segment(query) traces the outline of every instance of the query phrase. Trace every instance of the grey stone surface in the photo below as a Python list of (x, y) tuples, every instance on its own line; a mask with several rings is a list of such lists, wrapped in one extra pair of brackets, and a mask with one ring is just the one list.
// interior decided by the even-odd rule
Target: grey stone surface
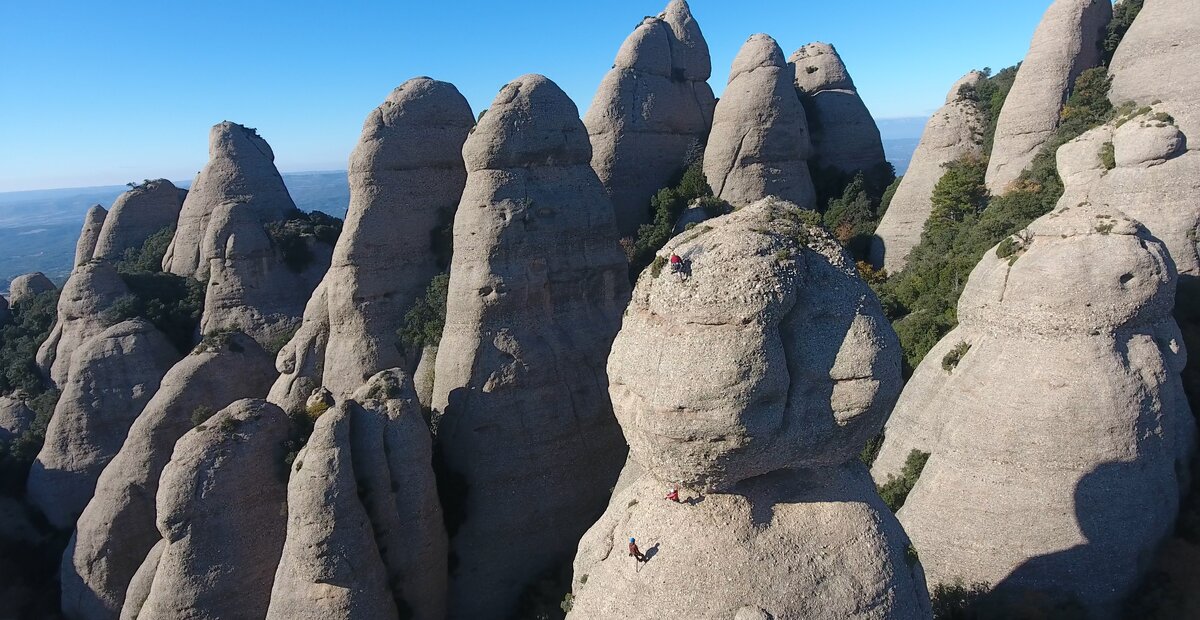
[[(1179, 378), (1186, 359), (1181, 334), (1171, 316), (1177, 275), (1166, 247), (1116, 206), (1083, 200), (1068, 173), (1068, 190), (1057, 208), (1014, 238), (1018, 251), (1008, 258), (989, 250), (972, 273), (958, 307), (959, 327), (944, 339), (917, 369), (885, 430), (886, 439), (873, 470), (877, 482), (897, 472), (911, 448), (933, 453), (899, 515), (928, 572), (930, 583), (988, 582), (1004, 595), (1025, 596), (1032, 590), (1051, 599), (1075, 599), (1095, 618), (1115, 617), (1163, 538), (1171, 531), (1178, 507), (1182, 480), (1194, 444), (1195, 426)], [(963, 342), (971, 347), (951, 369), (942, 368), (946, 350)], [(1059, 151), (1060, 170), (1070, 171), (1068, 148)]]
[(808, 166), (813, 152), (805, 112), (795, 89), (793, 71), (789, 68), (777, 43), (764, 33), (749, 37), (733, 61), (728, 84), (718, 103), (704, 157), (704, 173), (716, 196), (738, 208), (769, 196), (775, 196), (808, 208), (815, 206), (815, 194)]
[(321, 383), (340, 398), (348, 396), (369, 377), (387, 367), (415, 368), (420, 351), (405, 352), (398, 346), (396, 332), (402, 326), (405, 315), (441, 268), (434, 242), (436, 231), (451, 224), (466, 178), (461, 147), (474, 123), (469, 104), (452, 84), (421, 77), (406, 81), (367, 117), (359, 144), (351, 157), (349, 170), (351, 202), (343, 232), (320, 290), (320, 297), (309, 302), (301, 329), (279, 356), (280, 377), (270, 399), (289, 411)]
[[(446, 324), (437, 357), (433, 407), (442, 414), (438, 435), (447, 468), (465, 485), (465, 516), (450, 544), (458, 563), (450, 578), (450, 618), (503, 618), (512, 613), (522, 592), (546, 572), (570, 561), (580, 536), (601, 512), (625, 456), (623, 441), (607, 400), (604, 361), (629, 293), (626, 262), (619, 249), (611, 206), (593, 169), (586, 130), (573, 103), (554, 83), (542, 76), (526, 75), (505, 86), (463, 147), (469, 177), (456, 218)], [(537, 463), (537, 474), (530, 475), (530, 463)]]
[(639, 226), (651, 220), (649, 201), (657, 191), (672, 184), (694, 157), (698, 159), (712, 123), (715, 99), (707, 81), (712, 71), (707, 44), (685, 0), (672, 0), (658, 17), (647, 17), (626, 40), (617, 54), (613, 67), (605, 76), (584, 119), (593, 149), (592, 164), (613, 203), (618, 231), (622, 237), (635, 236)]
[(872, 243), (870, 261), (877, 268), (882, 267), (890, 273), (897, 273), (906, 266), (909, 253), (919, 244), (925, 223), (932, 211), (932, 192), (945, 171), (944, 165), (964, 157), (983, 157), (983, 135), (986, 121), (976, 102), (960, 95), (960, 89), (965, 85), (976, 85), (985, 78), (980, 72), (972, 71), (955, 83), (947, 96), (947, 104), (933, 114), (927, 124), (908, 168), (875, 232)]
[(178, 439), (210, 415), (241, 398), (260, 398), (267, 393), (274, 375), (271, 355), (252, 339), (239, 333), (206, 340), (165, 374), (158, 389), (130, 428), (121, 449), (99, 476), (94, 497), (80, 517), (64, 557), (61, 574), (63, 612), (73, 619), (117, 618), (124, 602), (127, 590), (145, 556), (161, 538), (155, 524), (155, 499), (161, 474)]
[(817, 166), (851, 174), (857, 171), (871, 171), (887, 164), (879, 130), (871, 114), (859, 95), (844, 63), (833, 45), (818, 42), (803, 46), (790, 56), (789, 65), (793, 68), (796, 88), (805, 102), (806, 117), (811, 133), (813, 156), (810, 166)]
[(36, 356), (36, 363), (44, 375), (60, 388), (66, 384), (71, 370), (71, 356), (84, 342), (107, 328), (102, 313), (121, 297), (130, 294), (129, 289), (111, 264), (105, 261), (90, 261), (76, 267), (64, 285), (58, 302), (56, 320), (46, 341), (41, 344)]
[(1101, 59), (1100, 41), (1112, 16), (1112, 6), (1110, 0), (1055, 0), (1046, 12), (1033, 37), (1032, 43), (1000, 113), (986, 178), (989, 190), (996, 195), (1005, 194), (1010, 185), (1030, 163), (1059, 125), (1062, 108), (1079, 74), (1099, 64)]
[(42, 293), (55, 290), (57, 287), (41, 272), (19, 275), (13, 279), (9, 286), (9, 293), (8, 302), (15, 306)]
[(158, 388), (162, 377), (178, 358), (178, 352), (157, 329), (144, 320), (135, 319), (118, 323), (83, 342), (71, 355), (70, 379), (61, 386), (62, 393), (46, 431), (45, 442), (30, 471), (27, 487), (28, 500), (46, 515), (51, 524), (61, 529), (70, 529), (91, 498), (102, 471), (120, 449), (133, 422)]
[(443, 618), (446, 610), (446, 536), (431, 463), (433, 445), (411, 382), (402, 371), (392, 370), (379, 373), (347, 399), (321, 415), (306, 447), (297, 456), (289, 483), (287, 539), (274, 583), (268, 618), (398, 618), (401, 609), (411, 618)]
[[(611, 401), (630, 446), (630, 462), (604, 515), (581, 540), (574, 566), (572, 618), (929, 618), (931, 613), (919, 562), (907, 557), (908, 538), (877, 494), (857, 455), (869, 438), (880, 429), (901, 387), (899, 344), (874, 295), (857, 275), (853, 262), (827, 232), (804, 223), (804, 213), (794, 204), (769, 198), (704, 224), (671, 240), (659, 255), (677, 254), (685, 260), (686, 279), (668, 271), (642, 273), (608, 361)], [(649, 560), (639, 567), (625, 552), (631, 536)], [(664, 499), (667, 488), (682, 482), (681, 504)]]
[(82, 229), (76, 245), (76, 251), (73, 266), (79, 266), (91, 260), (93, 256), (108, 211), (99, 205), (94, 205), (86, 212)]
[(1174, 115), (1181, 129), (1189, 137), (1200, 136), (1200, 88), (1196, 83), (1194, 68), (1200, 60), (1200, 17), (1190, 0), (1153, 0), (1147, 2), (1121, 43), (1111, 63), (1110, 72), (1113, 78), (1109, 97), (1117, 106), (1130, 100), (1144, 106), (1158, 101)]
[(183, 199), (179, 189), (166, 179), (158, 179), (139, 185), (120, 195), (109, 210), (98, 235), (92, 257), (99, 259), (118, 260), (127, 249), (140, 249), (147, 238), (167, 227), (175, 224), (180, 212)]
[(18, 394), (0, 396), (0, 444), (6, 444), (26, 433), (32, 425), (36, 415), (21, 398)]
[[(163, 270), (183, 276), (192, 276), (203, 281), (207, 280), (209, 266), (202, 249), (213, 213), (221, 205), (227, 203), (249, 203), (257, 209), (280, 216), (296, 208), (274, 164), (274, 153), (257, 131), (225, 120), (211, 127), (209, 139), (209, 160), (193, 182), (181, 209), (175, 234), (163, 262)], [(262, 220), (274, 219), (267, 214)]]
[[(292, 425), (282, 410), (262, 400), (239, 400), (219, 412), (206, 423), (190, 431), (179, 440), (161, 476), (157, 498), (157, 526), (164, 542), (149, 590), (136, 616), (142, 620), (189, 619), (262, 618), (266, 615), (275, 571), (283, 547), (287, 517), (283, 452)], [(121, 615), (131, 617), (139, 601), (132, 588)], [(141, 575), (134, 578), (134, 586), (142, 587)], [(153, 551), (146, 562), (155, 562)]]

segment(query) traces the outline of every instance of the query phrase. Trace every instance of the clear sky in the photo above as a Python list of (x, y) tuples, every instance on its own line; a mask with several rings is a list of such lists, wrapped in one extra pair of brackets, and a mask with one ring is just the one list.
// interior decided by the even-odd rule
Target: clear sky
[[(0, 191), (124, 183), (145, 178), (190, 179), (206, 161), (208, 127), (226, 118), (256, 128), (272, 144), (281, 171), (343, 170), (366, 115), (405, 79), (422, 74), (456, 84), (477, 112), (487, 106), (502, 85), (523, 73), (542, 73), (559, 83), (584, 112), (622, 41), (645, 15), (660, 13), (667, 0), (388, 1), (136, 0), (0, 0)], [(877, 118), (924, 116), (940, 106), (951, 83), (971, 68), (1007, 66), (1021, 60), (1048, 0), (691, 0), (692, 9), (709, 43), (713, 59), (712, 87), (720, 95), (734, 54), (749, 35), (764, 31), (776, 38), (786, 54), (812, 40), (836, 44), (871, 110)]]

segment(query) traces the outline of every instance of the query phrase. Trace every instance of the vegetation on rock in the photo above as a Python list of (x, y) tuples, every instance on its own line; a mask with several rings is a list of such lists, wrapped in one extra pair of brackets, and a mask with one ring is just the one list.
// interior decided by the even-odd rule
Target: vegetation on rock
[(299, 273), (305, 270), (315, 259), (309, 247), (310, 239), (333, 247), (341, 233), (343, 221), (319, 211), (307, 213), (296, 209), (284, 220), (267, 223), (266, 231), (273, 245), (281, 252), (285, 265), (294, 272)]
[(880, 496), (893, 512), (898, 511), (904, 504), (909, 494), (918, 480), (931, 454), (914, 449), (909, 454), (899, 477), (889, 476), (889, 480), (878, 488)]
[(653, 262), (655, 255), (672, 237), (679, 217), (688, 206), (698, 199), (708, 215), (723, 213), (728, 206), (713, 196), (713, 192), (706, 179), (700, 162), (695, 162), (687, 168), (676, 186), (661, 189), (650, 201), (650, 208), (653, 214), (653, 222), (640, 226), (636, 239), (622, 241), (630, 264), (631, 281), (635, 281), (638, 275)]
[(416, 300), (413, 306), (405, 315), (403, 325), (397, 332), (398, 339), (406, 350), (417, 352), (426, 346), (436, 346), (440, 341), (445, 322), (449, 279), (449, 273), (443, 273), (433, 277), (426, 290), (425, 296)]

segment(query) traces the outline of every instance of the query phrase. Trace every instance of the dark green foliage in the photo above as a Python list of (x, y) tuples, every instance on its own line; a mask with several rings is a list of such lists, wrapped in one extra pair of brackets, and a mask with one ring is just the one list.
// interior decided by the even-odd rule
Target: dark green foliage
[(880, 433), (867, 442), (859, 456), (859, 460), (869, 468), (873, 465), (880, 451), (886, 435), (881, 431)]
[(0, 393), (6, 394), (16, 390), (22, 390), (31, 395), (38, 395), (44, 390), (42, 379), (34, 360), (38, 347), (47, 337), (55, 320), (59, 291), (55, 290), (42, 293), (13, 307), (11, 311), (11, 320), (0, 329)]
[(273, 335), (264, 345), (264, 349), (273, 354), (277, 354), (287, 343), (291, 341), (300, 328), (299, 323), (291, 328)]
[(0, 493), (16, 496), (23, 494), (25, 476), (28, 474), (28, 468), (42, 447), (47, 427), (61, 394), (58, 389), (49, 389), (26, 401), (27, 406), (35, 413), (35, 419), (28, 432), (20, 436), (4, 449), (4, 445), (0, 443), (0, 467), (6, 471), (13, 469), (19, 471), (19, 493), (7, 493), (11, 488), (7, 483)]
[(886, 208), (885, 201), (890, 202), (890, 193), (894, 194), (897, 185), (893, 167), (886, 163), (866, 171), (862, 171), (849, 175), (835, 169), (814, 166), (814, 185), (817, 189), (817, 202), (820, 212), (824, 214), (822, 222), (847, 249), (856, 260), (865, 260), (869, 252), (872, 236)]
[[(696, 200), (714, 196), (704, 176), (701, 163), (697, 162), (688, 167), (676, 186), (662, 189), (651, 199), (650, 206), (653, 216), (652, 222), (641, 226), (635, 239), (629, 249), (630, 268), (631, 280), (635, 280), (640, 273), (653, 262), (656, 253), (671, 239), (677, 220), (687, 206)], [(705, 212), (718, 210), (714, 203), (704, 203)]]
[(191, 414), (190, 419), (194, 428), (200, 427), (217, 412), (210, 407), (202, 405), (195, 408)]
[(443, 273), (433, 278), (427, 287), (425, 296), (416, 300), (404, 318), (404, 324), (397, 332), (398, 339), (405, 349), (412, 352), (418, 352), (426, 346), (436, 346), (440, 341), (445, 321), (449, 278), (449, 274)]
[(570, 561), (569, 559), (559, 567), (547, 570), (525, 588), (519, 599), (517, 613), (512, 617), (531, 620), (561, 620), (573, 605), (573, 596), (571, 592), (571, 578)]
[(960, 95), (977, 103), (985, 119), (985, 125), (983, 135), (983, 142), (984, 152), (990, 155), (993, 146), (1000, 113), (1004, 103), (1015, 80), (1019, 65), (1015, 65), (1004, 69), (992, 76), (990, 68), (986, 68), (981, 71), (988, 77), (975, 86), (965, 85), (960, 89)]
[(273, 246), (281, 252), (285, 265), (294, 272), (299, 273), (308, 267), (315, 259), (309, 246), (310, 240), (331, 246), (335, 244), (342, 228), (342, 221), (319, 211), (306, 213), (296, 209), (284, 220), (268, 223), (265, 228)]
[(971, 348), (970, 344), (966, 342), (961, 342), (957, 345), (943, 357), (942, 364), (943, 371), (951, 372), (955, 368)]
[(934, 620), (973, 620), (978, 617), (980, 603), (989, 593), (989, 586), (985, 583), (976, 583), (967, 587), (961, 580), (952, 585), (942, 584), (936, 585), (930, 593)]
[[(1104, 69), (1098, 68), (1082, 73), (1063, 110), (1061, 125), (1006, 195), (988, 198), (983, 182), (986, 162), (982, 160), (962, 160), (949, 165), (933, 194), (934, 210), (925, 227), (921, 242), (910, 254), (906, 269), (875, 288), (898, 335), (905, 353), (906, 373), (911, 373), (933, 346), (957, 324), (956, 309), (959, 297), (970, 273), (986, 251), (1009, 238), (1037, 218), (1053, 209), (1065, 189), (1055, 167), (1054, 154), (1061, 145), (1113, 117), (1116, 112), (1107, 99), (1109, 80)], [(1020, 255), (1013, 239), (1001, 253), (1011, 250), (1010, 261)]]
[(885, 190), (881, 198), (878, 212), (881, 218), (890, 206), (895, 194), (899, 187), (903, 179), (903, 176), (898, 176)]
[(118, 270), (123, 273), (157, 272), (162, 270), (162, 262), (175, 231), (174, 226), (168, 226), (149, 236), (140, 248), (132, 248), (126, 249), (122, 257), (117, 263)]
[(204, 285), (196, 280), (163, 272), (121, 273), (122, 279), (131, 292), (121, 297), (101, 314), (102, 321), (110, 326), (132, 318), (143, 318), (151, 323), (163, 333), (183, 355), (192, 349), (204, 301)]
[(1106, 28), (1105, 36), (1101, 43), (1103, 57), (1102, 61), (1105, 66), (1109, 65), (1120, 43), (1142, 9), (1144, 4), (1144, 0), (1126, 0), (1120, 4), (1113, 7), (1113, 18)]
[(889, 475), (888, 481), (881, 485), (878, 490), (881, 497), (893, 512), (898, 511), (904, 504), (907, 497), (917, 482), (931, 454), (913, 449), (909, 454), (899, 477)]
[(430, 231), (431, 242), (430, 246), (435, 256), (438, 267), (443, 270), (448, 270), (451, 264), (453, 249), (453, 225), (455, 212), (453, 208), (441, 208), (438, 213), (438, 222), (434, 229)]
[(945, 222), (962, 222), (968, 217), (978, 214), (986, 204), (987, 193), (984, 183), (987, 167), (986, 161), (978, 158), (964, 157), (944, 165), (945, 172), (933, 190), (931, 198), (932, 210), (930, 219)]

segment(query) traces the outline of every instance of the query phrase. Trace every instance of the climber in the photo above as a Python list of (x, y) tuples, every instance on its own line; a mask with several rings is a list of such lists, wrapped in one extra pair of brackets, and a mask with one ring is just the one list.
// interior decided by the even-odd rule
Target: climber
[(647, 560), (644, 554), (639, 549), (634, 538), (629, 538), (629, 556), (634, 557), (637, 562), (646, 562)]
[(680, 281), (687, 281), (687, 275), (684, 263), (682, 258), (673, 252), (669, 259), (669, 269), (671, 273), (675, 274)]
[(680, 503), (679, 492), (679, 484), (675, 484), (668, 492), (664, 499), (672, 501), (676, 503)]

